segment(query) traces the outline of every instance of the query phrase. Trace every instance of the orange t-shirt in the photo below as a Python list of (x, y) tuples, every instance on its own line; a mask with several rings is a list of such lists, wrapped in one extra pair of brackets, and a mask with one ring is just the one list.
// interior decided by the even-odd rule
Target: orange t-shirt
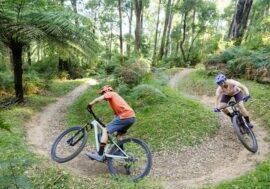
[(135, 117), (135, 112), (133, 110), (121, 96), (114, 92), (106, 92), (104, 95), (104, 99), (109, 102), (110, 105), (116, 115), (119, 116), (120, 119), (124, 119), (128, 118)]

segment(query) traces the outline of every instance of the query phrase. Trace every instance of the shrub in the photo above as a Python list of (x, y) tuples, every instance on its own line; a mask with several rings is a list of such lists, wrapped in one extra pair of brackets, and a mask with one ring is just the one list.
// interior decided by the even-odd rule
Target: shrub
[(135, 72), (132, 68), (124, 67), (120, 67), (116, 69), (115, 68), (114, 74), (116, 78), (117, 82), (117, 84), (123, 83), (127, 84), (127, 86), (131, 88), (137, 85), (141, 82), (143, 76)]
[(142, 58), (138, 58), (140, 59), (136, 59), (132, 65), (131, 63), (131, 68), (136, 72), (139, 74), (143, 75), (142, 76), (146, 74), (151, 72), (151, 62), (149, 60)]
[(13, 84), (14, 86), (13, 76), (7, 72), (1, 73), (0, 71), (0, 90), (11, 92), (13, 89)]
[(137, 106), (141, 106), (150, 105), (156, 103), (162, 102), (165, 101), (166, 97), (164, 93), (163, 93), (158, 89), (150, 85), (144, 84), (143, 84), (134, 88), (131, 95), (133, 98), (137, 100), (136, 103)]
[(130, 90), (130, 89), (127, 84), (123, 83), (121, 83), (116, 87), (116, 91), (117, 90), (119, 94), (124, 95), (125, 95), (129, 94)]
[(24, 85), (24, 89), (27, 95), (28, 94), (37, 94), (41, 92), (43, 88), (45, 88), (46, 83), (42, 80), (40, 76), (37, 72), (33, 70), (29, 70), (24, 76), (23, 74)]
[(107, 74), (112, 74), (114, 71), (119, 65), (111, 63), (110, 63), (106, 65), (105, 66), (104, 68)]

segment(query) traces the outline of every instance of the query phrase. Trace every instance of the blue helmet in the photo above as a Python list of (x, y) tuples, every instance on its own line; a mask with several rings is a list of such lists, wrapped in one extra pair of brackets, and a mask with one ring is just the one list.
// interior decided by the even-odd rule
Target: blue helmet
[(225, 75), (221, 74), (218, 74), (215, 78), (215, 83), (219, 85), (225, 82), (226, 78), (227, 79)]

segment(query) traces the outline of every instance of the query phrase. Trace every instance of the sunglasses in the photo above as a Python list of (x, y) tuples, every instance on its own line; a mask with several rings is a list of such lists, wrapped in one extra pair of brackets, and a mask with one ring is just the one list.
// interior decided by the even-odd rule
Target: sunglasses
[(217, 85), (221, 86), (222, 85), (226, 82), (224, 81), (219, 81), (221, 82), (217, 82)]

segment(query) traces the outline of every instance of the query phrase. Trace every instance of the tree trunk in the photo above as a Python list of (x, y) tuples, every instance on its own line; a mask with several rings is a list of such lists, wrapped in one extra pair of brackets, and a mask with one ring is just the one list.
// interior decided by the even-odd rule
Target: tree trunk
[(156, 64), (156, 54), (157, 44), (157, 40), (158, 34), (159, 24), (160, 10), (161, 0), (159, 0), (158, 11), (156, 26), (155, 37), (154, 44), (154, 48), (152, 62), (153, 66), (157, 65)]
[(247, 27), (248, 17), (252, 6), (253, 0), (238, 0), (235, 13), (232, 21), (229, 33), (229, 38), (235, 40), (236, 40), (236, 45), (240, 45), (244, 34)]
[(165, 57), (169, 56), (168, 55), (170, 42), (171, 31), (171, 27), (173, 18), (173, 15), (170, 15), (169, 21), (168, 28), (167, 36), (166, 43), (164, 51)]
[[(118, 4), (119, 18), (119, 25), (120, 33), (119, 37), (120, 45), (120, 53), (122, 58), (123, 56), (123, 43), (122, 28), (122, 0), (118, 0)], [(123, 62), (123, 60), (121, 57), (121, 62)]]
[(110, 48), (109, 57), (110, 62), (112, 58), (112, 48), (113, 34), (113, 24), (111, 21), (110, 26), (110, 46), (109, 50)]
[(168, 52), (170, 51), (171, 34), (171, 30), (172, 22), (174, 15), (172, 12), (172, 11), (174, 4), (174, 0), (173, 0), (171, 4), (170, 11), (169, 19), (168, 28), (166, 42), (164, 52), (166, 58), (168, 56)]
[(142, 27), (142, 11), (143, 9), (142, 0), (134, 0), (135, 10), (136, 20), (135, 37), (135, 50), (138, 52), (140, 52), (141, 47), (141, 43)]
[(27, 61), (29, 66), (31, 66), (32, 61), (31, 60), (31, 48), (29, 44), (27, 47)]
[(187, 61), (184, 48), (184, 44), (186, 37), (186, 23), (188, 12), (186, 12), (184, 13), (183, 26), (183, 37), (181, 42), (180, 43), (180, 47), (183, 58), (184, 63), (188, 62)]
[(133, 13), (133, 4), (131, 0), (130, 2), (130, 9), (129, 24), (129, 34), (127, 44), (127, 51), (128, 55), (130, 55), (131, 47), (130, 49), (130, 45), (131, 39), (130, 41), (132, 34), (132, 27)]
[(168, 27), (170, 14), (171, 4), (171, 0), (168, 0), (166, 11), (165, 21), (164, 26), (163, 33), (161, 41), (161, 44), (158, 57), (158, 60), (161, 60), (164, 54), (165, 41)]
[(10, 47), (12, 55), (12, 59), (14, 74), (14, 84), (16, 96), (18, 102), (23, 102), (24, 100), (23, 82), (22, 77), (23, 73), (22, 64), (22, 58), (23, 44), (16, 42), (12, 42), (10, 45)]

